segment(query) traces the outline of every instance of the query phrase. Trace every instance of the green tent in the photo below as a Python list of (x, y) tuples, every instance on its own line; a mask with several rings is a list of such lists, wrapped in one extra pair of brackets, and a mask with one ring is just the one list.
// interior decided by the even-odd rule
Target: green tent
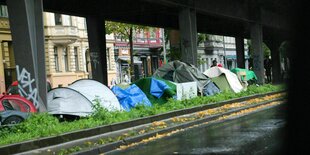
[[(159, 78), (150, 77), (146, 77), (138, 80), (131, 84), (136, 84), (145, 94), (152, 104), (157, 103), (166, 103), (170, 97), (171, 98), (174, 97), (176, 94), (176, 85), (169, 81)], [(155, 96), (151, 94), (151, 90), (154, 89), (150, 86), (152, 86), (152, 79), (155, 80), (153, 79), (160, 81), (160, 82), (164, 82), (169, 88), (164, 90), (164, 92), (160, 98), (156, 97)]]
[[(243, 72), (247, 73), (246, 74), (246, 80), (245, 78), (246, 81), (253, 80), (257, 80), (257, 78), (254, 72), (254, 71), (249, 70), (240, 68), (233, 68), (235, 69), (231, 69), (231, 73), (232, 72), (238, 75), (238, 73)], [(241, 79), (242, 80), (244, 80), (242, 76)]]
[(230, 86), (226, 78), (225, 74), (221, 74), (220, 76), (211, 78), (212, 82), (213, 82), (218, 86), (221, 91), (233, 91)]

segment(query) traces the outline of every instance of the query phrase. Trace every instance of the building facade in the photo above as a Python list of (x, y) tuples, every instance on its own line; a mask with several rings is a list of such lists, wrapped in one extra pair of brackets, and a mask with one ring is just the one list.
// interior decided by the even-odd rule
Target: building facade
[[(46, 73), (48, 81), (50, 82), (53, 88), (61, 86), (67, 86), (78, 79), (91, 78), (91, 72), (89, 56), (86, 21), (85, 18), (47, 12), (43, 12), (44, 24), (45, 46)], [(0, 60), (3, 60), (0, 64), (0, 88), (1, 92), (4, 92), (12, 82), (16, 80), (16, 68), (12, 43), (12, 39), (10, 29), (8, 17), (7, 7), (1, 4), (0, 9)], [(109, 81), (116, 77), (116, 72), (114, 56), (114, 35), (107, 35), (107, 41), (108, 77)]]
[(115, 38), (113, 34), (109, 34), (111, 35), (106, 35), (106, 49), (107, 63), (108, 79), (108, 84), (109, 86), (113, 85), (112, 81), (117, 80), (117, 71), (115, 55)]
[[(134, 66), (134, 70), (135, 75), (134, 75), (137, 79), (149, 76), (151, 76), (161, 64), (161, 59), (160, 55), (162, 50), (163, 44), (163, 38), (162, 33), (163, 29), (157, 28), (149, 28), (145, 30), (135, 31), (133, 35), (133, 46)], [(130, 50), (129, 44), (128, 43), (129, 41), (122, 38), (116, 35), (114, 45), (116, 65), (117, 75), (117, 82), (120, 83), (124, 82), (124, 77), (129, 74)]]
[[(208, 39), (204, 42), (199, 44), (198, 49), (198, 68), (203, 72), (208, 69), (209, 69), (212, 64), (212, 61), (215, 60), (219, 63), (223, 65), (223, 67), (227, 68), (228, 69), (236, 68), (237, 66), (236, 50), (235, 39), (234, 37), (221, 36), (215, 35), (209, 35)], [(245, 45), (244, 49), (245, 53), (245, 63), (246, 69), (248, 69), (249, 57), (248, 52), (248, 48), (246, 42), (246, 40), (244, 40), (244, 45)]]
[[(88, 48), (87, 32), (84, 18), (71, 16), (52, 13), (44, 12), (43, 16), (44, 20), (45, 46), (45, 52), (46, 68), (47, 78), (53, 87), (66, 86), (76, 80), (83, 78), (88, 78), (88, 74), (86, 70), (85, 61), (85, 52)], [(0, 59), (3, 63), (0, 63), (0, 86), (1, 92), (4, 92), (11, 83), (16, 80), (16, 69), (10, 29), (7, 10), (7, 6), (1, 5), (0, 8)]]
[(66, 86), (76, 80), (84, 78), (88, 78), (88, 74), (86, 68), (86, 62), (85, 55), (88, 48), (88, 44), (86, 24), (84, 18), (66, 15), (47, 12), (44, 12), (44, 21), (45, 43), (46, 67), (47, 78), (51, 83), (52, 87)]
[(14, 81), (11, 79), (16, 79), (15, 65), (14, 56), (12, 45), (12, 40), (9, 22), (8, 17), (7, 7), (3, 5), (0, 5), (0, 61), (1, 59), (0, 68), (0, 89), (1, 93), (6, 91), (6, 88)]
[[(86, 18), (48, 12), (44, 12), (43, 14), (45, 42), (46, 78), (51, 84), (52, 88), (59, 87), (65, 87), (79, 79), (88, 78), (92, 78), (91, 71), (90, 57), (86, 22)], [(144, 31), (135, 32), (134, 37), (134, 49), (135, 69), (138, 74), (137, 76), (142, 77), (150, 75), (158, 68), (159, 56), (162, 40), (160, 28), (150, 28), (150, 31)], [(7, 10), (7, 6), (1, 5), (0, 10), (0, 60), (3, 60), (0, 64), (0, 88), (1, 92), (5, 92), (6, 88), (14, 81), (16, 80), (15, 62)], [(109, 87), (114, 79), (119, 82), (122, 82), (125, 74), (126, 74), (129, 67), (130, 53), (128, 40), (124, 40), (112, 34), (106, 36), (106, 41), (108, 80)]]

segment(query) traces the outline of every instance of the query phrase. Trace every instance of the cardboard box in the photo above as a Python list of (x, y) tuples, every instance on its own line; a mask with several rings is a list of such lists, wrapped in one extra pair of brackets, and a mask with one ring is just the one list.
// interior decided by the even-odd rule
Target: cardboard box
[(176, 99), (179, 100), (189, 99), (192, 98), (197, 97), (197, 82), (187, 82), (185, 83), (175, 83), (176, 85), (176, 94), (177, 92)]

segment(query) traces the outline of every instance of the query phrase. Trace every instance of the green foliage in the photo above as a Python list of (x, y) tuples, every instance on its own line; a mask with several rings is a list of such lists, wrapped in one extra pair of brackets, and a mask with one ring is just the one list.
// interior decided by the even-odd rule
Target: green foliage
[(166, 56), (170, 57), (171, 62), (172, 61), (175, 60), (180, 60), (182, 55), (181, 54), (180, 48), (178, 47), (170, 47), (170, 49), (168, 51), (169, 54)]
[(198, 55), (197, 62), (198, 66), (202, 64), (206, 64), (208, 61), (201, 59), (201, 55)]
[(106, 33), (108, 34), (112, 34), (112, 33), (118, 36), (120, 36), (124, 38), (125, 39), (131, 39), (129, 38), (130, 32), (130, 28), (131, 28), (136, 32), (142, 31), (143, 30), (147, 30), (151, 28), (144, 26), (140, 25), (136, 25), (132, 24), (122, 23), (110, 21), (106, 21), (105, 24)]
[(152, 30), (152, 28), (140, 25), (129, 24), (125, 23), (114, 22), (110, 21), (106, 21), (105, 24), (106, 33), (109, 34), (113, 33), (115, 35), (122, 38), (123, 39), (127, 39), (129, 40), (130, 50), (130, 62), (128, 62), (130, 65), (129, 72), (132, 79), (130, 80), (134, 81), (136, 77), (134, 79), (134, 66), (132, 62), (133, 62), (133, 40), (134, 34), (132, 33), (138, 32), (144, 30)]
[(67, 149), (61, 149), (58, 153), (58, 155), (64, 155), (71, 154), (75, 152), (77, 152), (81, 150), (82, 150), (82, 148), (78, 146), (74, 146), (74, 147)]
[[(262, 45), (262, 49), (264, 53), (264, 57), (272, 55), (271, 54), (271, 52), (267, 45), (264, 43)], [(249, 49), (249, 53), (250, 57), (253, 57), (253, 50), (254, 50), (250, 39), (249, 41), (248, 39), (247, 44)]]
[(197, 45), (199, 45), (199, 44), (204, 42), (210, 39), (210, 36), (207, 34), (198, 33), (197, 36)]
[[(223, 92), (219, 94), (212, 96), (197, 97), (180, 101), (171, 99), (169, 99), (167, 103), (163, 104), (155, 104), (151, 107), (140, 105), (134, 108), (130, 112), (122, 111), (118, 111), (110, 112), (106, 109), (100, 106), (100, 100), (96, 99), (93, 106), (94, 110), (94, 113), (88, 117), (83, 118), (70, 122), (59, 122), (58, 119), (47, 113), (38, 113), (31, 115), (31, 117), (25, 121), (13, 127), (9, 128), (0, 128), (0, 145), (10, 144), (36, 138), (58, 135), (64, 133), (78, 130), (116, 123), (153, 115), (159, 114), (175, 110), (187, 108), (227, 100), (244, 96), (275, 91), (284, 90), (286, 86), (282, 85), (273, 86), (275, 85), (265, 84), (267, 85), (260, 86), (252, 85), (248, 87), (247, 91), (243, 91), (239, 93), (234, 93), (230, 91)], [(78, 148), (72, 148), (72, 150), (64, 150), (60, 153), (65, 154), (79, 150)], [(102, 143), (106, 143), (104, 140)]]
[[(17, 131), (20, 132), (31, 132), (36, 131), (36, 135), (44, 136), (48, 136), (51, 132), (52, 133), (58, 134), (59, 132), (57, 129), (56, 125), (60, 123), (59, 122), (58, 119), (54, 117), (47, 113), (41, 113), (37, 114), (32, 114), (32, 116), (23, 123), (22, 123), (17, 127)], [(36, 130), (39, 128), (41, 128), (41, 130)], [(36, 124), (36, 126), (32, 125), (35, 124)]]

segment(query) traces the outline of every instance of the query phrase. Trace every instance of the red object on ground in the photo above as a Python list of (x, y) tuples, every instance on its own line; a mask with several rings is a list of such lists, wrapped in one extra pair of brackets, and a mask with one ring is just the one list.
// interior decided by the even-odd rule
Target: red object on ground
[(12, 86), (18, 86), (18, 81), (14, 81), (11, 85)]
[(222, 64), (218, 64), (217, 66), (219, 67), (223, 67)]
[(6, 110), (5, 106), (9, 106), (13, 108), (18, 111), (25, 112), (37, 112), (37, 110), (33, 104), (33, 103), (28, 100), (25, 98), (19, 95), (0, 95), (0, 111), (4, 111)]

